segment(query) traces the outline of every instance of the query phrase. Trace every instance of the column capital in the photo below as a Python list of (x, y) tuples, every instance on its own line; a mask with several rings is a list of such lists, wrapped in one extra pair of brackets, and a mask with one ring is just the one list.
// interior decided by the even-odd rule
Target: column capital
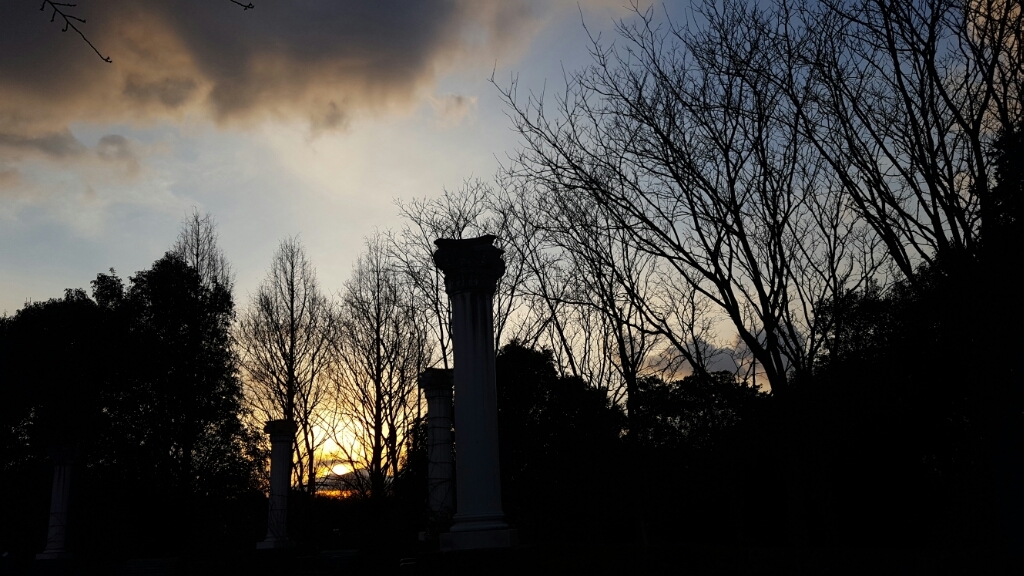
[(446, 292), (450, 295), (465, 292), (484, 292), (493, 296), (499, 278), (504, 274), (505, 264), (502, 258), (503, 250), (492, 245), (497, 236), (485, 235), (477, 238), (461, 239), (439, 239), (434, 242), (438, 248), (433, 257), (436, 265), (444, 273)]
[(454, 385), (454, 377), (452, 369), (433, 368), (428, 368), (418, 375), (418, 385), (424, 392), (428, 398), (436, 396), (451, 397)]
[(275, 439), (275, 436), (280, 437), (287, 437), (289, 440), (293, 438), (297, 430), (297, 425), (293, 420), (285, 419), (275, 420), (266, 422), (263, 431), (270, 435), (272, 443)]

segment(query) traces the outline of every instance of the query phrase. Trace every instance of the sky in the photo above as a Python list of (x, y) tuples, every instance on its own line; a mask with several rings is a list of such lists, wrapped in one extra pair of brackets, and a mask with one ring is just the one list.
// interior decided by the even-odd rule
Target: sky
[[(12, 314), (27, 301), (61, 297), (65, 288), (85, 287), (99, 273), (114, 267), (123, 279), (147, 268), (173, 244), (184, 218), (194, 210), (214, 216), (220, 243), (236, 274), (235, 301), (243, 307), (264, 277), (280, 239), (297, 234), (305, 246), (325, 292), (339, 292), (369, 234), (402, 226), (394, 200), (437, 196), (473, 177), (489, 180), (519, 145), (498, 91), (517, 77), (520, 94), (563, 88), (563, 70), (574, 71), (590, 62), (588, 33), (612, 40), (614, 22), (631, 16), (630, 0), (421, 0), (253, 0), (254, 10), (245, 10), (228, 0), (82, 0), (64, 12), (87, 21), (75, 23), (98, 53), (72, 29), (62, 33), (63, 19), (38, 0), (0, 0), (0, 313)], [(659, 4), (656, 9), (676, 17), (684, 11)]]

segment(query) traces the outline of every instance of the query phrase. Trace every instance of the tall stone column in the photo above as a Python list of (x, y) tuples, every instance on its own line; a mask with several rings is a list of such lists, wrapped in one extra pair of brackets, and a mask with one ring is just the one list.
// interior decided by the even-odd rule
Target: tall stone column
[(52, 560), (66, 558), (70, 556), (66, 549), (66, 538), (68, 518), (68, 510), (73, 457), (71, 452), (66, 450), (59, 450), (53, 454), (53, 460), (54, 468), (46, 547), (43, 552), (36, 555), (37, 560)]
[(256, 544), (258, 549), (286, 548), (290, 546), (287, 536), (287, 503), (291, 482), (292, 446), (297, 428), (292, 420), (275, 420), (267, 422), (263, 432), (270, 434), (271, 444), (271, 477), (270, 496), (268, 508), (268, 528), (265, 540)]
[(453, 459), (452, 428), (453, 398), (453, 377), (452, 370), (429, 368), (419, 375), (419, 387), (423, 390), (427, 400), (428, 502), (430, 511), (437, 516), (446, 516), (454, 511)]
[(515, 543), (516, 533), (508, 529), (501, 506), (492, 300), (497, 282), (505, 271), (501, 250), (493, 246), (494, 236), (489, 235), (478, 238), (456, 240), (440, 239), (434, 242), (439, 247), (434, 256), (435, 263), (444, 273), (446, 290), (452, 302), (452, 334), (454, 358), (456, 480), (457, 511), (450, 534), (442, 535), (441, 544), (443, 549), (459, 549), (509, 547)]

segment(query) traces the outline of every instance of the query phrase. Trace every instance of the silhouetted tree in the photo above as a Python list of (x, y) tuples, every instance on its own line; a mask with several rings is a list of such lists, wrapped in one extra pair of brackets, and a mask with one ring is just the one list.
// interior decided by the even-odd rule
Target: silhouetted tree
[(237, 338), (247, 385), (247, 397), (257, 415), (265, 420), (286, 419), (294, 420), (298, 426), (295, 455), (298, 463), (298, 483), (310, 494), (315, 493), (317, 472), (316, 449), (324, 440), (324, 435), (316, 432), (318, 412), (329, 393), (328, 372), (335, 360), (334, 341), (337, 328), (333, 303), (321, 293), (315, 271), (298, 239), (293, 237), (283, 240), (274, 255), (267, 277), (250, 299), (249, 305), (239, 320)]
[(334, 376), (336, 386), (334, 398), (339, 435), (336, 439), (342, 458), (353, 472), (349, 488), (378, 500), (389, 494), (392, 483), (405, 465), (415, 426), (421, 415), (417, 377), (431, 362), (426, 312), (418, 307), (408, 278), (389, 254), (386, 238), (378, 234), (366, 239), (366, 249), (354, 266), (351, 278), (346, 282), (339, 312), (337, 337), (334, 343), (340, 361)]
[(204, 286), (212, 291), (216, 283), (231, 293), (234, 283), (230, 265), (222, 250), (217, 244), (218, 236), (215, 222), (209, 213), (202, 215), (195, 209), (184, 221), (182, 229), (171, 250), (189, 266), (196, 270)]
[[(183, 525), (202, 525), (215, 535), (222, 520), (214, 513), (228, 501), (257, 487), (262, 460), (255, 431), (247, 429), (243, 422), (242, 392), (230, 332), (234, 311), (230, 293), (219, 283), (206, 287), (197, 271), (171, 252), (147, 270), (137, 273), (125, 290), (116, 276), (100, 274), (92, 285), (100, 309), (108, 310), (114, 334), (109, 343), (115, 345), (119, 356), (101, 372), (110, 380), (103, 391), (104, 420), (94, 455), (98, 480), (120, 490), (114, 500), (124, 507), (120, 529), (136, 541), (150, 537), (149, 547)], [(137, 509), (155, 493), (161, 497), (145, 507), (163, 518), (162, 529), (139, 535), (135, 530), (148, 516)]]
[(101, 311), (82, 289), (67, 289), (62, 299), (28, 303), (13, 316), (3, 318), (5, 362), (3, 372), (5, 396), (4, 409), (4, 465), (9, 466), (18, 461), (16, 455), (44, 457), (48, 449), (76, 444), (89, 436), (80, 434), (81, 429), (91, 429), (95, 425), (99, 407), (99, 392), (104, 381), (103, 367), (109, 360), (106, 355)]
[(508, 338), (508, 331), (517, 329), (510, 324), (515, 312), (522, 304), (521, 288), (526, 270), (517, 252), (506, 246), (514, 232), (510, 228), (509, 214), (493, 208), (493, 188), (482, 180), (467, 180), (455, 191), (446, 190), (439, 199), (416, 199), (406, 204), (398, 203), (400, 213), (408, 222), (392, 240), (392, 257), (411, 281), (417, 297), (430, 313), (428, 317), (439, 349), (441, 367), (449, 368), (451, 349), (449, 327), (450, 311), (443, 275), (433, 262), (434, 240), (442, 238), (456, 239), (477, 237), (487, 234), (497, 236), (499, 248), (504, 250), (505, 272), (498, 282), (493, 299), (495, 350)]
[[(846, 294), (818, 305), (819, 314), (831, 316), (813, 382), (804, 382), (799, 395), (800, 410), (792, 414), (803, 437), (798, 444), (813, 475), (833, 493), (845, 495), (817, 513), (832, 516), (834, 538), (863, 540), (863, 535), (846, 531), (844, 526), (856, 524), (869, 517), (882, 515), (891, 518), (871, 539), (903, 545), (937, 542), (992, 541), (995, 518), (985, 521), (986, 458), (989, 429), (984, 403), (986, 370), (974, 362), (951, 357), (949, 351), (963, 346), (983, 304), (976, 300), (960, 301), (976, 289), (970, 261), (936, 259), (934, 265), (918, 267), (912, 280), (902, 280), (883, 290), (876, 286)], [(882, 478), (874, 471), (880, 466), (889, 472)]]
[[(202, 284), (198, 272), (170, 253), (133, 277), (128, 288), (113, 271), (96, 276), (91, 300), (83, 290), (67, 290), (64, 299), (30, 304), (2, 323), (4, 357), (3, 388), (15, 392), (3, 412), (5, 488), (28, 480), (45, 489), (49, 479), (32, 471), (53, 450), (75, 453), (70, 544), (104, 550), (118, 542), (129, 542), (141, 551), (158, 547), (184, 524), (200, 530), (207, 543), (223, 542), (235, 501), (257, 486), (262, 462), (256, 439), (242, 423), (241, 389), (229, 336), (233, 309), (230, 293), (217, 283), (212, 289)], [(45, 520), (45, 497), (38, 502), (38, 517)], [(20, 517), (23, 528), (37, 523)], [(35, 540), (35, 528), (26, 533)], [(5, 533), (15, 526), (4, 524)]]
[[(599, 211), (609, 230), (619, 231), (635, 252), (653, 256), (663, 284), (711, 303), (731, 323), (778, 395), (784, 392), (792, 373), (807, 373), (820, 342), (815, 341), (813, 303), (837, 291), (860, 285), (876, 271), (876, 256), (864, 223), (847, 215), (847, 194), (801, 127), (795, 108), (812, 105), (809, 100), (791, 100), (784, 86), (761, 70), (781, 63), (769, 38), (773, 11), (736, 2), (697, 5), (701, 26), (657, 25), (653, 9), (638, 11), (636, 21), (619, 23), (621, 42), (609, 48), (593, 40), (593, 65), (567, 76), (565, 93), (556, 98), (557, 113), (551, 116), (543, 96), (518, 100), (515, 82), (502, 92), (516, 130), (523, 136), (524, 148), (514, 159), (512, 174), (535, 184), (567, 206), (581, 195), (589, 212)], [(702, 364), (689, 342), (693, 336), (667, 323), (650, 322), (664, 330), (680, 354), (699, 372)], [(666, 317), (657, 298), (635, 300), (650, 320)]]
[[(13, 316), (0, 318), (0, 386), (4, 398), (0, 405), (0, 489), (18, 495), (0, 517), (0, 547), (14, 554), (40, 552), (45, 534), (52, 474), (46, 464), (49, 457), (57, 453), (72, 454), (80, 465), (87, 461), (96, 444), (98, 427), (103, 417), (101, 392), (106, 383), (111, 356), (102, 312), (83, 290), (68, 289), (63, 298), (28, 303)], [(81, 523), (72, 518), (72, 529), (78, 529)]]
[[(624, 424), (622, 409), (611, 403), (603, 390), (591, 387), (577, 377), (559, 377), (550, 352), (532, 350), (513, 342), (501, 348), (497, 356), (496, 363), (503, 499), (506, 512), (512, 519), (541, 537), (548, 534), (570, 539), (576, 530), (592, 521), (609, 522), (621, 500), (617, 465), (622, 455), (619, 438)], [(588, 537), (595, 533), (587, 530)]]
[(800, 127), (832, 169), (862, 217), (885, 243), (886, 250), (906, 278), (913, 281), (915, 267), (922, 262), (930, 264), (947, 253), (963, 253), (977, 259), (981, 249), (980, 234), (999, 209), (991, 195), (994, 164), (988, 152), (993, 140), (1021, 125), (1024, 112), (1021, 101), (1024, 78), (1020, 50), (1024, 37), (1024, 12), (1019, 1), (987, 0), (976, 2), (929, 0), (913, 3), (864, 0), (856, 2), (827, 1), (816, 4), (781, 5), (780, 17), (792, 20), (779, 27), (780, 57), (792, 63), (787, 75), (776, 79), (792, 99), (813, 98), (814, 105), (798, 108)]

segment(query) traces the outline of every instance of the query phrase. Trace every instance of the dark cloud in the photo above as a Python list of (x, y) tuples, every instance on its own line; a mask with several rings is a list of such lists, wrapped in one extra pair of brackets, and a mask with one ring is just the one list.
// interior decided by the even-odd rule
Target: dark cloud
[(122, 135), (109, 134), (101, 137), (96, 147), (96, 154), (103, 160), (120, 166), (124, 177), (133, 178), (138, 175), (141, 169), (141, 164), (133, 148), (131, 141)]
[(332, 131), (343, 130), (347, 128), (349, 124), (349, 118), (343, 109), (337, 105), (334, 101), (332, 101), (321, 107), (315, 107), (310, 113), (310, 121), (311, 133), (314, 137), (326, 131)]
[(131, 151), (128, 139), (121, 135), (111, 134), (102, 136), (97, 145), (97, 152), (100, 157), (107, 160), (129, 160), (135, 158)]
[(164, 78), (157, 80), (145, 80), (137, 74), (129, 74), (125, 79), (124, 95), (130, 99), (144, 105), (156, 102), (168, 109), (175, 109), (181, 106), (194, 97), (198, 86), (195, 80), (188, 78)]
[(125, 121), (166, 117), (198, 109), (220, 122), (240, 122), (268, 116), (310, 119), (313, 130), (344, 129), (354, 110), (377, 112), (408, 105), (445, 70), (506, 57), (532, 36), (548, 3), (535, 0), (512, 2), (497, 0), (318, 0), (260, 0), (253, 11), (244, 11), (227, 0), (190, 0), (127, 2), (120, 0), (85, 0), (67, 11), (88, 20), (80, 28), (112, 64), (106, 64), (74, 33), (61, 34), (59, 22), (54, 22), (32, 2), (3, 2), (0, 8), (0, 132), (52, 132), (78, 119)]
[(87, 149), (69, 130), (65, 129), (63, 131), (46, 133), (34, 136), (29, 136), (21, 134), (4, 133), (0, 132), (0, 149), (6, 148), (13, 151), (15, 155), (22, 153), (39, 153), (54, 159), (65, 159), (81, 155)]

